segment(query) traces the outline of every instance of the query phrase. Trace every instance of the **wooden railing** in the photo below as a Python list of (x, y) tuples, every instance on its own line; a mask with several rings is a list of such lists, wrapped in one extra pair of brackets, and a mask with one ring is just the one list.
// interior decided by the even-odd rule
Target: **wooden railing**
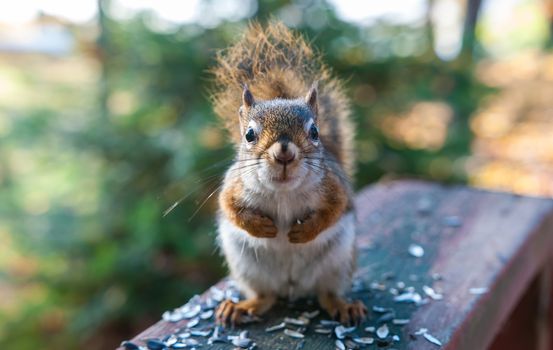
[[(222, 297), (230, 297), (228, 281), (224, 280), (192, 302), (187, 309), (192, 317), (174, 322), (161, 320), (130, 341), (143, 347), (148, 339), (168, 339), (170, 334), (181, 334), (181, 343), (190, 346), (196, 344), (215, 349), (231, 349), (237, 345), (250, 346), (255, 343), (257, 349), (328, 349), (343, 348), (446, 349), (549, 349), (551, 280), (550, 269), (553, 250), (553, 200), (524, 197), (510, 194), (490, 192), (457, 186), (453, 187), (414, 181), (402, 181), (372, 186), (360, 192), (356, 199), (358, 230), (359, 267), (351, 296), (362, 299), (371, 312), (364, 324), (349, 332), (324, 321), (327, 317), (323, 312), (300, 325), (287, 323), (285, 327), (302, 335), (280, 329), (268, 332), (267, 328), (284, 322), (285, 317), (300, 318), (303, 312), (317, 310), (317, 305), (308, 299), (292, 304), (283, 301), (262, 319), (234, 330), (215, 327), (209, 312)], [(201, 305), (203, 319), (194, 314), (195, 304)], [(168, 344), (177, 340), (174, 335)]]

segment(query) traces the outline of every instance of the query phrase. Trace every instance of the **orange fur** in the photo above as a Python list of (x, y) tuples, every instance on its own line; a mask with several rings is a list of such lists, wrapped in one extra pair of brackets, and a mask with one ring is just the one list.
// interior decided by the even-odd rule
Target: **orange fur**
[(240, 179), (234, 179), (232, 184), (224, 188), (219, 197), (219, 204), (221, 209), (233, 223), (253, 236), (261, 238), (272, 238), (277, 236), (277, 229), (272, 219), (266, 216), (254, 209), (246, 207), (241, 200), (243, 197), (243, 186)]
[(348, 194), (345, 190), (345, 188), (334, 175), (327, 173), (322, 182), (323, 188), (323, 197), (319, 208), (308, 215), (307, 217), (292, 225), (290, 232), (288, 234), (289, 241), (292, 243), (306, 243), (313, 240), (322, 232), (327, 228), (333, 225), (339, 220), (346, 210), (350, 201)]

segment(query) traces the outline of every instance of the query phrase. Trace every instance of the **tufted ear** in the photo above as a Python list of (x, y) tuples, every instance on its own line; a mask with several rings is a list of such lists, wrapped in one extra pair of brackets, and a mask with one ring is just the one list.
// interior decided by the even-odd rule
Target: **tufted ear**
[(239, 109), (239, 116), (240, 130), (243, 134), (245, 126), (248, 122), (248, 110), (254, 105), (255, 101), (253, 95), (246, 84), (243, 85), (242, 100), (242, 104)]
[(254, 98), (252, 94), (247, 85), (248, 84), (244, 84), (242, 96), (242, 107), (247, 109), (251, 107), (255, 102)]
[(315, 116), (317, 116), (318, 112), (318, 82), (314, 82), (310, 89), (305, 98), (305, 101), (311, 109)]

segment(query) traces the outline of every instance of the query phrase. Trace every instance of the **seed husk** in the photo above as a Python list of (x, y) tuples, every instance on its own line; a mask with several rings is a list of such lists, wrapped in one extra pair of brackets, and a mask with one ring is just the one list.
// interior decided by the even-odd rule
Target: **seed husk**
[(383, 324), (383, 325), (379, 327), (376, 331), (377, 336), (381, 339), (385, 339), (388, 335), (389, 333), (389, 329), (387, 325), (388, 324)]
[(488, 292), (488, 288), (486, 287), (474, 287), (469, 289), (469, 293), (475, 295), (480, 295), (484, 294)]
[(214, 300), (218, 302), (222, 302), (224, 300), (225, 294), (222, 290), (216, 287), (211, 287), (210, 292), (211, 290), (211, 295), (210, 297)]
[(394, 325), (404, 325), (408, 324), (410, 320), (408, 319), (393, 319), (392, 322)]
[(202, 304), (202, 310), (212, 310), (216, 308), (218, 306), (219, 302), (218, 302), (212, 298), (208, 298), (204, 304)]
[(185, 306), (180, 309), (181, 314), (184, 319), (190, 319), (196, 317), (201, 311), (201, 305), (197, 304), (196, 305), (192, 305), (186, 304)]
[(384, 313), (390, 310), (384, 307), (378, 306), (376, 306), (376, 305), (372, 307), (372, 310), (375, 312), (380, 313)]
[(338, 340), (335, 341), (335, 343), (336, 349), (341, 350), (346, 350), (346, 346), (345, 345), (342, 341), (338, 339)]
[(211, 344), (218, 343), (228, 343), (228, 339), (227, 341), (226, 337), (218, 337), (212, 336), (214, 337), (209, 338), (207, 343), (211, 345)]
[(344, 339), (346, 334), (353, 332), (356, 328), (357, 327), (349, 327), (347, 328), (341, 325), (338, 325), (334, 330), (335, 334), (338, 339)]
[(232, 340), (232, 344), (236, 346), (241, 348), (246, 349), (252, 344), (252, 340), (248, 338), (236, 338)]
[(356, 337), (352, 339), (354, 340), (353, 341), (359, 344), (368, 345), (370, 345), (374, 343), (374, 338), (370, 337)]
[(183, 319), (182, 313), (176, 312), (167, 311), (163, 313), (162, 318), (164, 321), (171, 322), (177, 322)]
[(436, 345), (441, 346), (442, 346), (441, 340), (440, 342), (437, 338), (428, 333), (424, 333), (423, 336), (426, 340)]
[(425, 285), (422, 287), (425, 294), (432, 299), (436, 301), (438, 300), (442, 300), (443, 299), (443, 295), (439, 293), (438, 293), (432, 288), (428, 286)]
[(177, 334), (176, 333), (177, 338), (181, 339), (179, 340), (185, 339), (190, 337), (192, 335), (188, 332), (181, 332)]
[(213, 310), (207, 310), (209, 311), (202, 312), (199, 317), (201, 318), (199, 319), (205, 320), (210, 319), (213, 315), (214, 314)]
[(206, 337), (210, 335), (211, 333), (211, 329), (205, 329), (203, 330), (192, 330), (191, 329), (190, 334), (194, 336)]
[(301, 339), (304, 338), (304, 334), (301, 333), (290, 329), (285, 329), (284, 332), (284, 334), (293, 338)]
[(265, 332), (272, 332), (283, 329), (285, 328), (286, 324), (285, 322), (282, 322), (278, 324), (273, 326), (267, 327), (265, 330)]
[(200, 344), (198, 340), (191, 338), (189, 338), (182, 341), (190, 347), (197, 346)]
[(412, 244), (408, 247), (408, 251), (410, 255), (417, 258), (421, 258), (424, 254), (424, 250), (422, 246), (416, 244)]
[(409, 292), (409, 291), (394, 297), (394, 301), (400, 303), (413, 303), (418, 304), (422, 302), (422, 298), (420, 294), (416, 292)]
[(309, 324), (309, 319), (305, 318), (297, 318), (285, 317), (284, 320), (285, 323), (297, 326), (305, 326)]
[[(173, 334), (169, 334), (160, 339), (163, 342), (167, 344), (165, 345), (171, 345), (167, 343), (170, 342), (171, 342), (171, 344), (177, 341), (177, 339), (175, 335)], [(157, 339), (155, 338), (150, 338), (153, 339)]]
[(315, 311), (307, 312), (307, 311), (302, 313), (302, 317), (303, 316), (309, 319), (312, 319), (316, 317), (320, 314), (320, 311), (318, 310), (313, 310)]
[(192, 328), (198, 325), (200, 321), (199, 318), (193, 318), (195, 319), (191, 319), (186, 325), (187, 328)]
[(315, 333), (322, 334), (323, 334), (327, 335), (332, 333), (332, 329), (326, 328), (316, 328), (314, 329)]

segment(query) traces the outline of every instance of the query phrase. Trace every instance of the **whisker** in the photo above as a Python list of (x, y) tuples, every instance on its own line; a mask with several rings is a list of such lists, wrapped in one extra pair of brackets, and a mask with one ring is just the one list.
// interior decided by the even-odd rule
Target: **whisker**
[(223, 187), (223, 183), (222, 183), (216, 187), (216, 189), (209, 194), (200, 205), (194, 212), (188, 220), (188, 222), (192, 222), (191, 221), (195, 216), (202, 208), (213, 195), (217, 192)]

